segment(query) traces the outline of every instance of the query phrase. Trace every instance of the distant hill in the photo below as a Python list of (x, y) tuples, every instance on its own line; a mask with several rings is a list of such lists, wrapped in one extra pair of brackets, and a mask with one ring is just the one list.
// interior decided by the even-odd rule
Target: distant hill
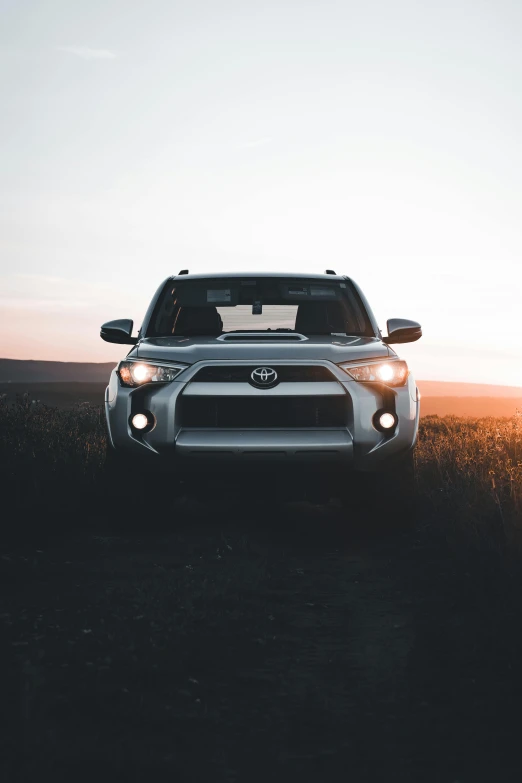
[(418, 380), (417, 384), (423, 398), (428, 397), (476, 397), (499, 398), (513, 398), (522, 400), (522, 388), (520, 387), (455, 382), (433, 381), (428, 381)]
[(421, 416), (434, 415), (443, 416), (447, 415), (479, 417), (490, 416), (494, 417), (513, 416), (518, 410), (522, 410), (522, 388), (481, 384), (429, 381), (417, 381), (421, 394)]
[(0, 383), (37, 383), (60, 382), (107, 382), (111, 372), (115, 366), (116, 362), (98, 363), (91, 363), (26, 360), (0, 359)]
[[(92, 404), (101, 404), (105, 388), (115, 363), (86, 363), (0, 359), (0, 395), (5, 392), (10, 400), (27, 391), (31, 398), (39, 399), (46, 404), (67, 407), (86, 400)], [(485, 416), (512, 416), (518, 409), (522, 411), (522, 388), (493, 385), (420, 380), (418, 384), (421, 394), (421, 415), (450, 415), (480, 417)]]
[(421, 396), (421, 417), (432, 415), (444, 416), (448, 415), (459, 416), (467, 416), (475, 418), (488, 417), (512, 417), (517, 411), (522, 410), (522, 393), (519, 398), (501, 397), (484, 397), (472, 396), (468, 397), (458, 396), (452, 397), (448, 396), (432, 397)]

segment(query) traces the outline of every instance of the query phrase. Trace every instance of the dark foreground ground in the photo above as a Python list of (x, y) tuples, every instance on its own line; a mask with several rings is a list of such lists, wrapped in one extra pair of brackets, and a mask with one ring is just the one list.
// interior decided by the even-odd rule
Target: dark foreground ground
[(338, 506), (272, 505), (266, 490), (241, 508), (230, 494), (206, 491), (174, 501), (154, 495), (142, 519), (134, 518), (133, 479), (119, 502), (123, 521), (116, 534), (107, 511), (110, 490), (103, 487), (103, 426), (98, 410), (55, 411), (21, 402), (17, 408), (3, 408), (4, 432), (1, 449), (4, 507), (0, 570), (2, 583), (0, 680), (5, 726), (1, 735), (2, 781), (72, 780), (245, 781), (411, 781), (417, 783), (468, 783), (521, 780), (522, 604), (519, 533), (520, 421), (429, 419), (423, 426), (417, 454), (420, 508), (417, 531), (405, 537), (357, 532)]

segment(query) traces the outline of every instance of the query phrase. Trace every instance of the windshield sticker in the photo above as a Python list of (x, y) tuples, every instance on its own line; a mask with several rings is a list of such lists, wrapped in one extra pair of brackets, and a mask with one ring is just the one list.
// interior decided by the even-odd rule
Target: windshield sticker
[(308, 289), (309, 288), (305, 287), (297, 288), (293, 287), (288, 289), (288, 294), (294, 296), (302, 295), (307, 296), (308, 294)]
[(224, 303), (231, 303), (231, 289), (207, 289), (207, 302), (217, 303), (215, 302)]
[(330, 287), (321, 287), (311, 286), (310, 291), (312, 296), (329, 297), (335, 297), (336, 293), (334, 289)]

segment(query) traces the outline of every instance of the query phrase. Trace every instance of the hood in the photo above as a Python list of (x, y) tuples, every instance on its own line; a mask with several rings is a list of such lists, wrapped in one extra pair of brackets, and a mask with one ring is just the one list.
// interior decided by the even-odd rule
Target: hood
[(272, 360), (325, 360), (337, 363), (356, 360), (386, 358), (393, 354), (380, 339), (371, 337), (355, 337), (331, 335), (309, 337), (301, 342), (287, 341), (278, 341), (276, 345), (272, 340), (260, 337), (259, 342), (225, 342), (212, 337), (181, 337), (143, 338), (128, 354), (129, 359), (155, 360), (179, 362), (191, 365), (199, 361), (244, 360), (268, 362)]

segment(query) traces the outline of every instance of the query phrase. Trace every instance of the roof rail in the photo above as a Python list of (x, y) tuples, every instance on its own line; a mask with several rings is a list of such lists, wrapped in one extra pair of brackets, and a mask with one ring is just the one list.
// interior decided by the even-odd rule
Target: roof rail
[(336, 272), (334, 270), (328, 269), (326, 271), (325, 269), (325, 274), (330, 275), (336, 275)]
[(185, 275), (189, 274), (189, 270), (187, 269), (183, 269), (177, 274), (180, 275)]

